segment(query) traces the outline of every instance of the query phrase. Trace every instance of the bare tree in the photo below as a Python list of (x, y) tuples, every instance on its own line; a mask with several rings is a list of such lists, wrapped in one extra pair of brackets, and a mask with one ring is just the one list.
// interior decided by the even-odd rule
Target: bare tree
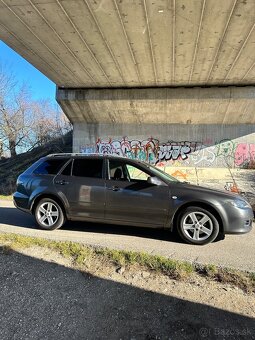
[(0, 140), (0, 160), (4, 155), (3, 142)]
[(68, 131), (71, 129), (71, 125), (61, 110), (51, 104), (50, 101), (33, 101), (26, 86), (19, 86), (12, 74), (5, 72), (0, 64), (0, 143), (2, 147), (2, 154), (5, 149), (9, 151), (11, 156), (15, 156), (19, 152), (23, 152), (31, 149), (36, 146), (42, 145), (48, 142), (54, 138), (63, 136)]
[(62, 111), (58, 106), (54, 105), (48, 101), (44, 100), (42, 101), (38, 101), (34, 103), (33, 108), (33, 115), (35, 119), (33, 130), (35, 141), (37, 145), (42, 145), (50, 141), (55, 138), (62, 137), (72, 128), (71, 124)]
[(11, 156), (15, 156), (17, 151), (16, 148), (19, 147), (24, 147), (27, 142), (27, 137), (33, 123), (29, 118), (30, 116), (30, 111), (29, 94), (27, 88), (23, 85), (19, 87), (13, 76), (3, 72), (3, 69), (0, 69), (0, 137), (4, 146), (10, 151)]

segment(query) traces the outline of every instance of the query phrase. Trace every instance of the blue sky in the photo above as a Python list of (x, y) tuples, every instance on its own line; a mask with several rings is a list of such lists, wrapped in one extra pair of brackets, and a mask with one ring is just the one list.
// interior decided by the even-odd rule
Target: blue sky
[(55, 84), (46, 77), (38, 70), (34, 67), (18, 54), (1, 41), (0, 42), (0, 64), (6, 68), (7, 70), (11, 70), (15, 77), (21, 84), (23, 83), (27, 84), (31, 92), (32, 97), (36, 100), (41, 99), (50, 99), (53, 103), (55, 100)]

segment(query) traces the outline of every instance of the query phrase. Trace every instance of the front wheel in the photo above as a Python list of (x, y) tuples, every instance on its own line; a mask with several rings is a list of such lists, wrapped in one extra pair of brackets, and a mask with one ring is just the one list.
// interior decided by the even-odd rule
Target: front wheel
[(182, 239), (190, 244), (201, 245), (207, 244), (215, 240), (219, 233), (219, 224), (217, 220), (212, 213), (205, 209), (198, 207), (188, 207), (183, 211), (178, 220), (178, 227), (177, 225), (178, 232)]
[(59, 228), (64, 224), (65, 220), (64, 212), (63, 211), (61, 207), (57, 202), (52, 199), (48, 198), (44, 198), (37, 204), (34, 215), (37, 223), (42, 229), (50, 230), (54, 230)]

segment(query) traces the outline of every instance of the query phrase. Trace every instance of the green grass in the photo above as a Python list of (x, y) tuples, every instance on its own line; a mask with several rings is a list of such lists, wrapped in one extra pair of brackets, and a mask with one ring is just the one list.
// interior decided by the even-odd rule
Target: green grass
[(255, 273), (250, 273), (250, 277), (253, 282), (255, 283)]
[(185, 280), (192, 275), (197, 275), (202, 276), (208, 279), (223, 283), (227, 283), (240, 288), (247, 292), (251, 292), (255, 293), (255, 273), (251, 273), (227, 268), (222, 268), (212, 264), (204, 265), (171, 259), (162, 256), (152, 255), (147, 253), (130, 251), (116, 250), (105, 248), (87, 246), (77, 243), (65, 241), (53, 241), (45, 239), (26, 236), (10, 233), (0, 233), (0, 241), (4, 254), (8, 254), (14, 250), (24, 249), (36, 246), (51, 249), (59, 253), (66, 258), (70, 259), (79, 270), (86, 270), (86, 262), (95, 260), (100, 261), (102, 265), (119, 266), (124, 266), (128, 268), (135, 266), (137, 270), (149, 270), (158, 273), (163, 273), (173, 279), (180, 280)]
[(13, 196), (11, 195), (0, 195), (0, 200), (12, 200), (13, 198)]
[(139, 265), (147, 269), (163, 273), (172, 277), (173, 278), (180, 278), (186, 276), (190, 274), (194, 271), (194, 267), (191, 263), (178, 261), (160, 256), (147, 254), (148, 253), (108, 249), (103, 248), (94, 249), (95, 253), (100, 256), (105, 257), (114, 264), (120, 266), (126, 266)]

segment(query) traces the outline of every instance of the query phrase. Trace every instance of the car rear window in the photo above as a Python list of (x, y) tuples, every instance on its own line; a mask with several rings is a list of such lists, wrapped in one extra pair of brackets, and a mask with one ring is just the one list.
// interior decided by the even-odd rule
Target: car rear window
[(52, 175), (56, 175), (60, 170), (64, 164), (69, 160), (67, 159), (63, 159), (63, 158), (61, 159), (49, 159), (44, 161), (35, 169), (33, 173), (36, 174), (46, 175), (48, 174)]
[(76, 159), (74, 160), (73, 171), (73, 176), (85, 177), (102, 178), (103, 163), (103, 159)]

